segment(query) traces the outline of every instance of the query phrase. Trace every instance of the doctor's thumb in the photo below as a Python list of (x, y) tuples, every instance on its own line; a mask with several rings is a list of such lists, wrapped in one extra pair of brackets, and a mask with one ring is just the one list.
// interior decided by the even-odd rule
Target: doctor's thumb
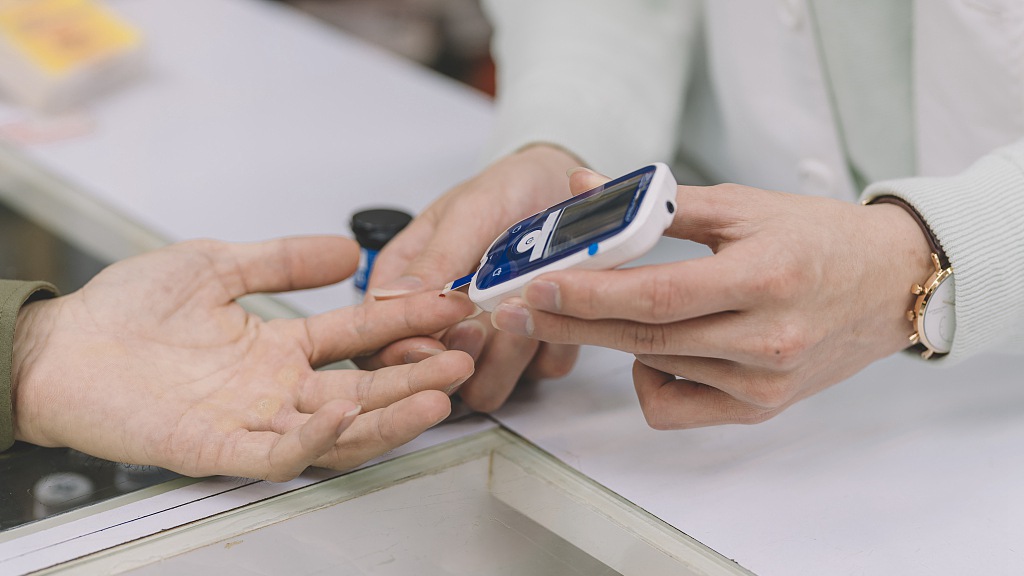
[(575, 167), (566, 172), (569, 179), (569, 185), (571, 194), (575, 196), (601, 185), (611, 179), (584, 167)]

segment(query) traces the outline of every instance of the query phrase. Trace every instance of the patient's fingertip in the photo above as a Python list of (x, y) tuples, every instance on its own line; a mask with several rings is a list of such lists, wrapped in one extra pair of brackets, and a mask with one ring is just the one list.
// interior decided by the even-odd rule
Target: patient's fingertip
[(425, 409), (426, 414), (431, 422), (430, 427), (435, 426), (445, 420), (451, 413), (452, 408), (451, 401), (448, 395), (440, 391), (425, 391), (424, 394), (429, 393), (430, 402), (429, 407)]

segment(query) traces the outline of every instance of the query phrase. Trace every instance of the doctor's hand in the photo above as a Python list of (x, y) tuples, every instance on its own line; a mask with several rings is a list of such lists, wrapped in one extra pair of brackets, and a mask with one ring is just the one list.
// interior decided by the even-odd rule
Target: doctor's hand
[[(580, 162), (566, 152), (550, 146), (536, 145), (501, 159), (476, 176), (445, 193), (384, 247), (375, 261), (368, 295), (378, 300), (397, 298), (423, 289), (439, 289), (449, 282), (475, 270), (483, 253), (497, 236), (513, 223), (570, 197), (566, 173)], [(545, 378), (563, 376), (573, 367), (578, 350), (576, 346), (544, 344), (532, 339), (493, 330), (487, 314), (453, 326), (442, 338), (447, 347), (468, 352), (476, 362), (476, 373), (458, 392), (469, 408), (486, 412), (495, 410), (505, 402), (520, 377)]]
[(417, 363), (367, 372), (355, 370), (313, 371), (317, 366), (375, 351), (395, 340), (435, 332), (469, 315), (474, 307), (462, 294), (440, 300), (435, 293), (341, 309), (306, 318), (263, 321), (234, 302), (244, 294), (311, 288), (336, 282), (353, 273), (359, 254), (354, 241), (338, 237), (302, 237), (250, 244), (231, 244), (206, 240), (181, 243), (111, 265), (76, 293), (23, 306), (17, 323), (12, 372), (16, 438), (43, 446), (68, 447), (112, 461), (163, 467), (190, 476), (221, 474), (281, 481), (293, 478), (310, 465), (348, 469), (408, 441), (446, 417), (450, 410), (448, 393), (473, 373), (472, 360), (462, 352), (442, 352)]
[[(652, 428), (670, 429), (729, 423), (758, 423), (776, 415), (794, 403), (848, 377), (874, 361), (907, 347), (912, 328), (905, 315), (914, 300), (908, 289), (932, 272), (928, 242), (910, 214), (894, 205), (866, 206), (726, 184), (707, 188), (679, 186), (677, 196), (679, 211), (667, 235), (703, 243), (712, 249), (713, 256), (668, 264), (607, 271), (566, 270), (543, 275), (526, 286), (523, 296), (499, 305), (492, 318), (502, 331), (556, 343), (593, 344), (635, 353), (633, 379), (643, 412)], [(586, 172), (574, 174), (571, 187), (576, 194), (603, 182), (605, 178)]]

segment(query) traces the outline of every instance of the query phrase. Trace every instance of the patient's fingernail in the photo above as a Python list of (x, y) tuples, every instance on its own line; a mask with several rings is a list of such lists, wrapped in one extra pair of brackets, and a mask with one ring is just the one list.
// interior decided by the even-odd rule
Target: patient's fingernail
[(456, 325), (449, 330), (446, 341), (447, 347), (452, 350), (459, 350), (469, 354), (475, 362), (482, 352), (486, 336), (486, 328), (480, 321), (474, 320), (467, 320)]
[(492, 315), (492, 324), (498, 329), (510, 333), (525, 336), (531, 336), (534, 330), (533, 321), (529, 310), (519, 304), (503, 303), (497, 307)]
[(553, 312), (557, 312), (561, 310), (561, 304), (560, 289), (559, 285), (548, 281), (539, 280), (528, 283), (523, 295), (525, 299), (532, 307)]
[(447, 387), (444, 392), (449, 396), (453, 394), (468, 380), (471, 375), (466, 376), (461, 378)]
[(370, 293), (374, 298), (379, 299), (393, 298), (421, 290), (424, 286), (423, 282), (420, 278), (412, 276), (403, 276), (381, 286), (370, 289)]
[(585, 167), (578, 166), (569, 169), (566, 173), (567, 177), (571, 177), (575, 174), (579, 172), (585, 172), (591, 174), (595, 174), (593, 171)]
[(437, 355), (443, 352), (443, 350), (432, 348), (418, 348), (406, 352), (404, 356), (404, 361), (408, 364), (417, 363), (426, 359)]

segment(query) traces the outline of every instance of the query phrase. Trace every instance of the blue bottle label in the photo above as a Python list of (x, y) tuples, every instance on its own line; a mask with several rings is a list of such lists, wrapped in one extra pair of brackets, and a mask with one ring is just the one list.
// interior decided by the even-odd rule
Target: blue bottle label
[(379, 251), (361, 247), (360, 250), (360, 257), (358, 267), (354, 277), (354, 286), (360, 293), (365, 293), (367, 286), (368, 280), (371, 274), (373, 265)]

